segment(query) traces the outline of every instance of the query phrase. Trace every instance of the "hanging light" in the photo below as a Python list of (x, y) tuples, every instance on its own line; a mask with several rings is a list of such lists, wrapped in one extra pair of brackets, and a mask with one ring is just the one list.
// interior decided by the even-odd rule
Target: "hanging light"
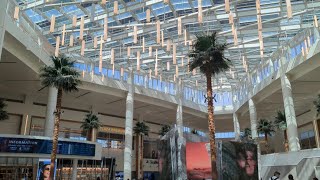
[(292, 11), (291, 0), (286, 0), (287, 10), (287, 15), (288, 19), (291, 19), (292, 17)]
[(19, 6), (16, 6), (14, 12), (14, 19), (17, 20), (19, 19), (19, 10), (20, 12)]
[(193, 75), (196, 75), (196, 69), (193, 69), (192, 72)]
[(51, 17), (50, 27), (50, 31), (49, 29), (50, 33), (54, 32), (55, 24), (55, 17), (53, 14)]
[(167, 71), (171, 70), (170, 69), (170, 63), (171, 62), (167, 61)]
[(164, 4), (169, 4), (169, 0), (163, 0)]
[(142, 40), (142, 52), (145, 53), (145, 37), (143, 37)]
[(175, 83), (176, 79), (176, 75), (174, 73), (174, 79), (173, 77)]
[(82, 74), (83, 79), (85, 75), (85, 71), (83, 69)]
[(302, 46), (301, 50), (302, 56), (305, 56), (304, 46), (303, 48)]
[(74, 37), (71, 33), (70, 37), (69, 46), (72, 47), (74, 43)]
[(182, 35), (182, 26), (181, 17), (178, 17), (177, 22), (178, 20), (178, 34), (179, 36)]
[(97, 37), (94, 37), (94, 49), (98, 48), (97, 47)]
[(102, 56), (103, 42), (103, 36), (101, 36), (100, 41), (100, 51), (99, 55)]
[(234, 23), (233, 14), (230, 10), (229, 17), (229, 24), (233, 24)]
[(150, 46), (149, 49), (149, 56), (152, 57), (152, 46)]
[(115, 64), (112, 64), (112, 74), (114, 77), (115, 69)]
[(256, 6), (257, 14), (261, 14), (261, 7), (260, 0), (256, 0)]
[(114, 64), (115, 56), (114, 49), (112, 47), (111, 52), (111, 64)]
[(140, 71), (140, 51), (137, 51), (137, 71)]
[(308, 47), (312, 46), (311, 45), (310, 36), (308, 36), (307, 39)]
[(153, 70), (149, 69), (149, 79), (151, 79), (152, 75), (152, 71)]
[(136, 44), (137, 42), (137, 26), (134, 26), (133, 29), (133, 43)]
[(198, 0), (198, 22), (201, 23), (203, 22), (202, 9), (202, 0)]
[(106, 5), (106, 0), (102, 0), (101, 3), (101, 5)]
[(65, 36), (66, 30), (66, 26), (64, 23), (62, 31), (62, 36), (61, 45), (64, 46), (65, 42)]
[(262, 31), (262, 21), (260, 13), (259, 15), (258, 13), (257, 17), (258, 31)]
[(59, 54), (59, 50), (60, 40), (60, 36), (57, 36), (56, 38), (56, 42), (55, 53), (56, 58)]
[(225, 9), (226, 13), (229, 13), (230, 11), (230, 4), (229, 0), (225, 0)]
[(185, 58), (181, 57), (181, 66), (184, 66), (184, 59)]
[(187, 46), (187, 31), (188, 30), (184, 29), (184, 45)]
[(166, 50), (169, 52), (171, 49), (171, 40), (169, 39), (167, 39), (167, 46)]
[(196, 83), (196, 88), (198, 85), (198, 81), (197, 79), (195, 85)]
[(157, 44), (160, 44), (160, 22), (158, 19), (156, 23), (156, 28), (157, 40)]
[(84, 18), (82, 15), (80, 22), (80, 32), (79, 39), (82, 40), (83, 40), (83, 36), (84, 26)]
[(173, 64), (176, 65), (176, 45), (177, 44), (173, 43), (173, 48), (172, 46), (173, 50), (173, 55), (172, 53), (173, 60)]
[(85, 42), (85, 40), (82, 40), (81, 44), (82, 42), (81, 49), (81, 56), (84, 56)]
[(176, 77), (180, 76), (179, 75), (178, 65), (176, 65)]
[(118, 1), (114, 1), (114, 15), (117, 15), (118, 13)]
[(318, 20), (316, 15), (314, 15), (314, 26), (318, 28)]
[(158, 49), (156, 49), (156, 52), (155, 57), (156, 55), (155, 62), (155, 67), (154, 72), (155, 70), (155, 76), (159, 75), (158, 74)]
[(150, 23), (150, 13), (151, 15), (150, 9), (147, 9), (146, 12), (146, 22), (149, 23)]
[(123, 77), (124, 73), (124, 68), (122, 66), (120, 69), (120, 76)]
[(104, 19), (104, 41), (107, 41), (108, 35), (108, 19), (106, 16)]
[(127, 47), (127, 57), (130, 57), (131, 55), (131, 48), (129, 47)]
[(99, 71), (101, 74), (102, 70), (102, 56), (99, 56)]
[(164, 33), (162, 29), (161, 34), (161, 46), (164, 47)]
[(75, 14), (72, 19), (72, 26), (73, 28), (76, 27), (77, 23), (77, 16)]

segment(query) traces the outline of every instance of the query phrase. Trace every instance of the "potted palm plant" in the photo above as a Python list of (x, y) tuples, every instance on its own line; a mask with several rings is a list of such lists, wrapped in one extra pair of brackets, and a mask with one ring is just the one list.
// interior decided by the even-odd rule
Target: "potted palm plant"
[(143, 144), (144, 140), (144, 136), (148, 136), (149, 132), (149, 127), (143, 122), (137, 122), (136, 125), (133, 130), (136, 135), (136, 176), (138, 180), (142, 180), (143, 178), (143, 148), (144, 148)]
[(165, 125), (163, 126), (162, 126), (159, 132), (160, 135), (163, 136), (168, 132), (169, 132), (171, 128), (169, 125)]
[(269, 152), (268, 139), (268, 135), (271, 136), (272, 136), (272, 133), (276, 131), (274, 131), (274, 127), (272, 123), (272, 122), (265, 119), (260, 119), (260, 121), (258, 123), (257, 130), (259, 134), (264, 134), (264, 138), (267, 152)]
[(251, 129), (249, 128), (245, 128), (241, 136), (241, 140), (244, 142), (248, 142), (252, 140)]
[(87, 134), (87, 139), (93, 142), (97, 141), (96, 140), (96, 138), (97, 128), (98, 130), (101, 126), (99, 119), (96, 115), (91, 112), (87, 114), (86, 113), (84, 120), (84, 121), (81, 126), (81, 127)]
[(0, 120), (5, 120), (9, 118), (7, 111), (4, 110), (4, 108), (8, 105), (5, 104), (3, 99), (0, 99)]
[(208, 123), (210, 143), (211, 160), (212, 176), (213, 179), (217, 179), (216, 155), (215, 138), (215, 127), (213, 101), (212, 82), (212, 78), (218, 74), (224, 72), (230, 68), (231, 61), (224, 56), (224, 52), (227, 48), (227, 44), (219, 42), (217, 36), (217, 32), (214, 32), (210, 35), (201, 35), (196, 36), (196, 40), (193, 43), (192, 49), (188, 56), (192, 59), (189, 65), (189, 70), (191, 71), (199, 67), (200, 72), (206, 76), (207, 90), (207, 95), (206, 100), (208, 104)]
[(317, 100), (314, 101), (314, 104), (316, 108), (317, 114), (318, 117), (320, 114), (320, 95), (319, 93)]
[[(40, 76), (41, 82), (44, 87), (54, 87), (58, 89), (58, 91), (56, 107), (54, 123), (54, 127), (52, 147), (50, 168), (54, 170), (57, 151), (58, 139), (60, 122), (61, 108), (63, 91), (68, 92), (78, 91), (78, 86), (80, 82), (79, 78), (80, 74), (74, 67), (74, 61), (71, 61), (67, 56), (61, 55), (57, 57), (53, 56), (51, 57), (52, 63), (50, 66), (45, 65), (44, 67), (40, 69)], [(50, 179), (54, 178), (54, 171), (50, 171)]]
[(283, 131), (284, 135), (284, 140), (285, 140), (284, 144), (285, 148), (285, 150), (287, 153), (289, 149), (288, 145), (287, 130), (287, 126), (285, 113), (286, 112), (278, 110), (280, 111), (277, 112), (277, 116), (275, 117), (274, 124), (279, 130)]

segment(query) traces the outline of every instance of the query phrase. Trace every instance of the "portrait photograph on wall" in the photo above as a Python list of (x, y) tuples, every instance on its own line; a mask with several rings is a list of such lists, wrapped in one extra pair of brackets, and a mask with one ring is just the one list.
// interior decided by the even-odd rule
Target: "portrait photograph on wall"
[(219, 158), (217, 158), (221, 161), (217, 163), (219, 167), (219, 180), (258, 180), (258, 162), (257, 145), (251, 143), (229, 142), (220, 142), (218, 153)]
[[(49, 159), (39, 159), (38, 169), (37, 174), (37, 180), (49, 180), (50, 170), (51, 172), (50, 165), (51, 160)], [(56, 171), (56, 166), (55, 169)], [(55, 164), (57, 164), (56, 162)]]

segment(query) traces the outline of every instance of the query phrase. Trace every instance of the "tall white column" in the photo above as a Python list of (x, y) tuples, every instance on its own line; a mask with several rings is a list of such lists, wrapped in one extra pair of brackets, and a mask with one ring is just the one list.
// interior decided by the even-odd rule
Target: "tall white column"
[(125, 140), (124, 159), (124, 179), (127, 180), (127, 179), (131, 180), (131, 176), (132, 170), (131, 171), (132, 159), (132, 147), (133, 123), (133, 119), (134, 93), (134, 89), (133, 72), (131, 67), (129, 68), (128, 83), (128, 92), (126, 100), (126, 112), (125, 131)]
[(255, 104), (251, 98), (249, 101), (249, 107), (250, 119), (251, 127), (252, 139), (254, 139), (258, 138), (257, 127), (257, 114)]
[(8, 1), (9, 0), (1, 0), (0, 3), (0, 60), (1, 62), (1, 57), (3, 45), (4, 40), (5, 28), (5, 19), (7, 11)]
[(55, 114), (54, 113), (56, 109), (57, 97), (58, 90), (54, 87), (49, 87), (48, 94), (48, 98), (46, 112), (46, 116), (44, 128), (44, 136), (52, 137), (53, 135), (54, 124), (54, 120)]
[(72, 180), (76, 180), (77, 178), (77, 171), (78, 163), (78, 159), (73, 159), (72, 175)]
[(235, 141), (240, 141), (240, 127), (238, 119), (238, 116), (234, 111), (233, 116), (234, 129), (235, 135)]
[(292, 151), (296, 151), (300, 150), (300, 147), (298, 134), (297, 125), (295, 112), (293, 99), (292, 94), (292, 89), (291, 84), (288, 78), (285, 74), (282, 74), (281, 77), (281, 83), (283, 98), (285, 111), (287, 126), (287, 134), (289, 145), (289, 150)]
[(24, 108), (24, 111), (22, 117), (20, 132), (21, 135), (29, 135), (31, 122), (32, 109), (33, 101), (31, 95), (25, 95), (24, 100), (24, 104), (26, 108)]
[(177, 82), (176, 84), (177, 88), (175, 89), (177, 89), (176, 93), (177, 99), (177, 105), (176, 118), (176, 122), (179, 136), (182, 137), (183, 137), (183, 119), (182, 102), (182, 87), (181, 80), (177, 78)]

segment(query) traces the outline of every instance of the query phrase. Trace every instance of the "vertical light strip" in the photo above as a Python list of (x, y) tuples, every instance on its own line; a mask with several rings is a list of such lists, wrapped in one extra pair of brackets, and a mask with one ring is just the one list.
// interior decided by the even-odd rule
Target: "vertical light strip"
[(184, 59), (185, 58), (181, 57), (181, 66), (184, 66)]
[(145, 37), (143, 37), (142, 40), (142, 52), (145, 53)]
[(157, 39), (157, 44), (160, 44), (160, 35), (161, 37), (160, 32), (160, 22), (161, 21), (157, 20), (156, 25), (156, 31), (157, 37), (156, 41)]
[(230, 12), (230, 4), (229, 0), (225, 0), (225, 10), (227, 14)]
[(72, 26), (73, 28), (76, 27), (77, 23), (77, 16), (75, 15), (73, 15), (72, 22)]
[(314, 15), (314, 26), (318, 28), (318, 19), (316, 15)]
[(133, 43), (136, 44), (137, 42), (137, 26), (134, 26), (133, 29)]
[(180, 76), (179, 75), (179, 72), (178, 65), (176, 65), (176, 77)]
[(258, 14), (257, 17), (258, 31), (262, 31), (262, 23), (261, 14)]
[(80, 32), (79, 39), (82, 40), (83, 40), (83, 36), (84, 26), (84, 18), (82, 15), (80, 22)]
[(57, 36), (56, 38), (56, 42), (55, 53), (56, 58), (59, 54), (59, 50), (60, 40), (60, 36)]
[(175, 73), (173, 78), (174, 82), (176, 81), (176, 77)]
[(82, 40), (81, 45), (82, 43), (81, 48), (81, 56), (84, 56), (85, 44), (85, 40)]
[(256, 6), (257, 14), (261, 14), (261, 7), (260, 0), (256, 0)]
[(112, 74), (114, 77), (115, 69), (115, 64), (112, 64)]
[(310, 36), (308, 36), (307, 39), (308, 47), (312, 46), (311, 45)]
[(150, 23), (150, 19), (151, 15), (149, 14), (151, 14), (150, 9), (147, 9), (146, 12), (146, 22), (149, 23)]
[(177, 44), (173, 43), (173, 48), (172, 46), (173, 50), (172, 56), (173, 60), (173, 64), (176, 65), (176, 45)]
[(233, 17), (233, 13), (231, 11), (229, 14), (229, 24), (233, 24), (234, 22)]
[(140, 51), (137, 51), (137, 71), (140, 71)]
[(190, 70), (189, 71), (190, 67), (190, 59), (191, 58), (187, 57), (187, 61), (188, 65), (187, 63), (188, 70), (187, 68), (188, 74)]
[(169, 39), (167, 39), (167, 45), (166, 49), (169, 53), (171, 49), (171, 40)]
[(101, 74), (102, 70), (102, 56), (99, 56), (99, 71)]
[(123, 77), (124, 73), (124, 68), (122, 66), (120, 69), (120, 76)]
[(181, 20), (182, 22), (181, 17), (178, 17), (177, 22), (178, 20), (178, 34), (179, 36), (182, 35), (182, 24)]
[(69, 45), (71, 48), (74, 44), (74, 37), (71, 33), (70, 38)]
[(55, 16), (53, 15), (51, 16), (50, 29), (50, 33), (54, 32), (55, 24)]
[(287, 11), (287, 15), (288, 19), (291, 19), (292, 17), (292, 11), (291, 0), (286, 0)]
[(170, 63), (171, 62), (167, 61), (167, 71), (170, 71)]
[(184, 45), (187, 46), (187, 31), (188, 30), (184, 29)]
[(112, 47), (111, 52), (111, 64), (114, 64), (115, 56), (114, 49)]
[(151, 81), (152, 74), (152, 70), (150, 68), (149, 70), (149, 78)]
[(193, 69), (192, 71), (192, 75), (196, 75), (196, 69)]
[(149, 49), (149, 56), (152, 57), (152, 46), (150, 46)]
[(103, 42), (103, 36), (101, 36), (100, 41), (100, 51), (99, 55), (102, 56)]
[(20, 12), (19, 6), (16, 6), (14, 12), (14, 19), (17, 20), (19, 19), (19, 10)]
[(156, 52), (155, 57), (156, 55), (155, 62), (155, 67), (154, 72), (155, 70), (155, 76), (159, 75), (158, 74), (158, 49), (156, 49), (156, 50), (155, 54)]
[(64, 46), (65, 44), (65, 36), (66, 30), (66, 26), (64, 23), (62, 31), (62, 36), (61, 45)]
[(131, 55), (131, 48), (129, 47), (127, 47), (127, 57), (130, 57)]
[(98, 48), (97, 47), (97, 37), (94, 37), (94, 49)]
[(201, 23), (203, 22), (202, 9), (202, 0), (198, 0), (198, 22)]
[(104, 41), (107, 41), (108, 35), (108, 17), (105, 17), (104, 20)]
[(101, 3), (101, 5), (106, 5), (106, 0), (102, 0)]
[(164, 47), (164, 31), (162, 29), (161, 34), (161, 46)]
[(117, 15), (118, 13), (118, 1), (114, 1), (114, 15)]

